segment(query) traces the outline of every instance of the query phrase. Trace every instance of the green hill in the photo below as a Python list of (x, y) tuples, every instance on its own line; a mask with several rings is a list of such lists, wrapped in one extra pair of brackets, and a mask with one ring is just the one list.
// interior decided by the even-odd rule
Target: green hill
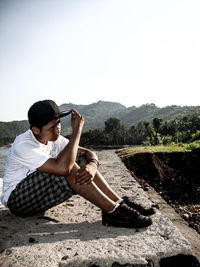
[[(65, 104), (60, 107), (61, 110), (67, 110), (72, 108), (76, 109), (79, 113), (83, 115), (85, 120), (84, 127), (84, 131), (91, 129), (98, 128), (104, 128), (104, 122), (109, 118), (118, 116), (126, 110), (126, 107), (120, 104), (120, 103), (101, 101), (97, 101), (99, 102), (88, 105), (79, 105)], [(68, 117), (62, 119), (62, 133), (64, 134), (68, 134), (71, 132), (70, 123), (70, 118)]]
[(161, 117), (164, 121), (169, 120), (173, 120), (177, 118), (181, 118), (185, 116), (191, 117), (198, 116), (200, 115), (200, 106), (175, 106), (177, 105), (168, 106), (161, 108), (158, 107), (154, 104), (146, 104), (139, 107), (133, 107), (127, 108), (125, 112), (121, 113), (118, 117), (120, 120), (122, 124), (130, 126), (135, 125), (141, 121), (146, 121), (151, 122), (153, 118), (157, 117)]
[[(191, 117), (196, 116), (200, 116), (200, 106), (183, 106), (183, 107), (174, 105), (161, 108), (158, 107), (154, 104), (146, 104), (139, 107), (134, 106), (127, 108), (119, 103), (114, 102), (102, 101), (98, 101), (97, 103), (93, 103), (88, 105), (78, 105), (70, 103), (61, 105), (60, 108), (62, 111), (71, 109), (75, 109), (84, 116), (85, 122), (83, 131), (96, 128), (104, 128), (104, 123), (108, 118), (113, 117), (120, 118), (121, 124), (129, 126), (138, 124), (141, 121), (146, 121), (151, 122), (154, 117), (160, 117), (164, 120), (172, 120), (176, 118), (180, 118), (186, 116)], [(29, 127), (28, 121), (22, 121), (0, 122), (0, 138), (13, 138), (28, 129)], [(70, 117), (62, 118), (62, 135), (70, 134), (71, 130), (70, 123)]]

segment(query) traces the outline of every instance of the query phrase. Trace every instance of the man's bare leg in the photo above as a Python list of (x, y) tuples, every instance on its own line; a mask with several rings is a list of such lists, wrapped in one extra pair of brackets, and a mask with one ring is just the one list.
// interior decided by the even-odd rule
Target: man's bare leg
[(97, 172), (93, 180), (93, 181), (100, 189), (100, 190), (112, 200), (115, 202), (121, 199), (112, 189), (107, 182), (100, 172), (97, 169)]
[[(100, 190), (112, 200), (115, 202), (121, 199), (111, 188), (101, 173), (97, 170), (96, 174), (93, 180), (93, 181), (100, 189)], [(87, 164), (87, 162), (85, 158), (83, 157), (82, 156), (81, 165), (83, 165)]]
[[(114, 209), (116, 205), (116, 201), (120, 198), (115, 197), (116, 200), (114, 200), (114, 193), (113, 196), (111, 192), (108, 194), (112, 196), (113, 200), (102, 191), (95, 182), (91, 182), (90, 184), (83, 184), (79, 185), (74, 182), (74, 178), (79, 168), (79, 167), (75, 162), (75, 164), (71, 172), (66, 178), (68, 183), (74, 191), (95, 205), (102, 209), (106, 211), (110, 211)], [(101, 187), (105, 189), (107, 185), (103, 185), (103, 182), (100, 182), (100, 179), (99, 174), (95, 179), (99, 185), (101, 183)], [(109, 192), (108, 188), (107, 190), (103, 190), (108, 192)]]
[(79, 166), (75, 163), (73, 168), (69, 175), (66, 178), (69, 184), (74, 191), (89, 201), (103, 210), (102, 217), (102, 224), (107, 226), (134, 227), (136, 228), (141, 227), (146, 227), (152, 224), (152, 220), (148, 217), (140, 216), (133, 211), (129, 207), (127, 211), (127, 206), (120, 206), (120, 209), (117, 209), (118, 213), (108, 213), (109, 211), (113, 211), (116, 206), (116, 202), (107, 196), (97, 185), (98, 183), (102, 189), (115, 199), (120, 199), (113, 191), (107, 184), (99, 173), (95, 176), (96, 183), (92, 181), (90, 184), (81, 184), (75, 183), (75, 179), (78, 169), (79, 171)]

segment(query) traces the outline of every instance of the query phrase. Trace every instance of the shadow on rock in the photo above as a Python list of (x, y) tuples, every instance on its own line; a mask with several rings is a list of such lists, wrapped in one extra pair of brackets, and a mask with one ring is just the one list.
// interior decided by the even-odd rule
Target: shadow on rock
[(53, 218), (42, 215), (41, 214), (36, 216), (28, 217), (18, 217), (12, 214), (7, 210), (0, 210), (0, 224), (1, 234), (0, 251), (1, 253), (6, 249), (17, 246), (29, 246), (35, 243), (52, 243), (66, 240), (75, 239), (82, 241), (87, 241), (103, 239), (114, 238), (125, 235), (129, 236), (131, 234), (133, 235), (139, 232), (145, 232), (147, 228), (136, 229), (132, 228), (133, 229), (122, 228), (106, 227), (102, 225), (101, 221), (90, 222), (86, 221), (73, 223), (61, 223)]

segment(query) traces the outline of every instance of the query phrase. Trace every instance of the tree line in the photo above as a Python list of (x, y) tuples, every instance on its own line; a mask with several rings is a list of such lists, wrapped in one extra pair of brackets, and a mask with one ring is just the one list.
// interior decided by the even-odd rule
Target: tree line
[[(162, 118), (158, 117), (154, 118), (151, 123), (146, 121), (142, 121), (135, 125), (131, 126), (124, 126), (118, 118), (112, 117), (108, 119), (104, 122), (104, 129), (94, 129), (83, 132), (81, 137), (80, 144), (82, 146), (108, 146), (139, 145), (156, 145), (161, 144), (166, 145), (176, 143), (184, 143), (191, 142), (196, 140), (200, 140), (200, 116), (193, 117), (189, 117), (185, 116), (185, 117), (168, 121), (164, 121)], [(5, 128), (4, 135), (8, 137), (0, 137), (0, 146), (3, 145), (10, 144), (15, 138), (8, 135)], [(22, 132), (23, 128), (28, 128), (28, 123), (24, 120), (20, 127), (16, 124), (14, 128), (17, 133)]]
[(118, 118), (111, 118), (104, 122), (105, 126), (104, 129), (95, 129), (87, 131), (82, 133), (80, 144), (83, 146), (91, 145), (89, 146), (101, 146), (103, 145), (108, 146), (115, 145), (119, 146), (128, 145), (156, 145), (161, 144), (166, 145), (176, 143), (183, 143), (195, 141), (200, 139), (200, 117), (192, 117), (194, 118), (184, 117), (179, 119), (175, 119), (170, 121), (165, 121), (159, 117), (155, 117), (151, 123), (146, 121), (142, 121), (135, 125), (129, 127), (122, 124)]

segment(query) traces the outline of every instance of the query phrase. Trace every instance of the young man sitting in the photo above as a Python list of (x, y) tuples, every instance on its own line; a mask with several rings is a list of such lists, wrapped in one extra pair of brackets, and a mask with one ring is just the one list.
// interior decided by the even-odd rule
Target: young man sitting
[[(97, 169), (99, 164), (97, 156), (94, 152), (85, 148), (79, 146), (79, 143), (84, 122), (84, 118), (76, 111), (72, 109), (70, 112), (61, 112), (55, 102), (51, 100), (43, 100), (35, 103), (31, 106), (28, 112), (28, 117), (30, 125), (30, 129), (16, 138), (9, 152), (5, 168), (3, 180), (3, 192), (1, 200), (4, 205), (9, 208), (12, 213), (19, 216), (30, 216), (46, 210), (63, 202), (75, 194), (78, 194), (92, 203), (102, 209), (102, 223), (106, 225), (120, 227), (146, 227), (152, 224), (152, 220), (146, 215), (150, 215), (154, 213), (153, 208), (145, 209), (132, 202), (126, 197), (122, 198), (114, 192)], [(69, 140), (60, 135), (60, 119), (70, 113), (71, 119), (72, 134)], [(82, 160), (80, 166), (76, 163), (77, 153), (82, 153)]]

